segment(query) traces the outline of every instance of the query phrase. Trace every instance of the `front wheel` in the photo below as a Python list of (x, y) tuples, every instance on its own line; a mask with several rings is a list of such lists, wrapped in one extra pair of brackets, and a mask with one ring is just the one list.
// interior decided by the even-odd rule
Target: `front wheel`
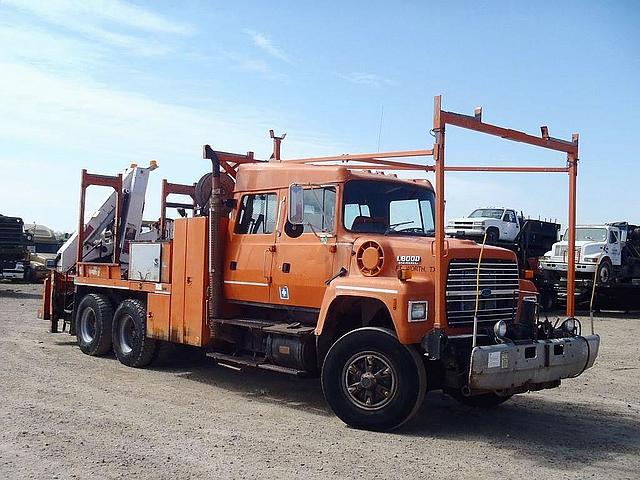
[(499, 230), (495, 227), (491, 227), (487, 230), (486, 235), (486, 241), (489, 242), (495, 242), (499, 240), (500, 234)]
[(613, 268), (611, 260), (608, 258), (604, 258), (600, 263), (598, 267), (597, 279), (601, 285), (609, 285), (612, 281), (612, 274)]
[(348, 332), (333, 344), (324, 361), (321, 374), (322, 388), (327, 401), (337, 416), (347, 424), (355, 428), (379, 431), (387, 431), (395, 429), (411, 418), (422, 404), (426, 390), (426, 373), (422, 359), (414, 349), (409, 346), (402, 345), (390, 330), (374, 327), (365, 327)]

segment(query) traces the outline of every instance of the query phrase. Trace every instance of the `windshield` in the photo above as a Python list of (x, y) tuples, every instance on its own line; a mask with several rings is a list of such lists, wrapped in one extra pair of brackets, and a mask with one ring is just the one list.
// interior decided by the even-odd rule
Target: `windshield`
[(501, 219), (504, 211), (504, 209), (476, 209), (468, 216), (471, 218), (488, 218)]
[[(576, 241), (597, 241), (602, 242), (606, 241), (607, 237), (607, 232), (606, 228), (592, 228), (576, 227)], [(568, 228), (563, 236), (563, 240), (568, 240)]]
[(356, 180), (347, 182), (344, 192), (343, 221), (346, 229), (355, 232), (412, 235), (417, 235), (421, 236), (434, 234), (434, 194), (432, 190), (420, 185), (403, 184), (398, 182)]

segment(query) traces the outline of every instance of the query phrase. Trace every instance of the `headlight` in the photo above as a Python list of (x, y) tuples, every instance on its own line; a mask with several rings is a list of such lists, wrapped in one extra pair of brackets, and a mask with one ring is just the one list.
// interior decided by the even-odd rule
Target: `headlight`
[(567, 318), (561, 325), (561, 330), (562, 330), (566, 333), (571, 334), (575, 334), (577, 330), (577, 324), (575, 319), (573, 318)]
[(507, 330), (507, 325), (505, 321), (504, 320), (500, 320), (494, 324), (494, 332), (496, 336), (500, 338), (504, 338), (506, 334)]
[(583, 259), (585, 262), (596, 263), (598, 262), (598, 258), (597, 257), (595, 258), (585, 258)]
[(409, 301), (409, 321), (425, 321), (427, 318), (427, 301)]

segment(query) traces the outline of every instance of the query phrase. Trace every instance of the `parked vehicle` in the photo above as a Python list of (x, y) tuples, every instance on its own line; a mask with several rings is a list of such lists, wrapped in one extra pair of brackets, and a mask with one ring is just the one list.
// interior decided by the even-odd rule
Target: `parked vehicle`
[(29, 251), (26, 259), (28, 263), (30, 273), (28, 280), (38, 282), (43, 280), (48, 274), (48, 269), (53, 266), (58, 250), (64, 242), (58, 234), (47, 226), (36, 224), (26, 225), (25, 230), (33, 239), (33, 243)]
[(28, 257), (30, 249), (33, 249), (33, 239), (30, 233), (25, 232), (23, 220), (19, 217), (15, 217), (0, 215), (0, 278), (12, 280), (27, 280), (31, 279), (32, 273), (29, 266)]
[[(477, 232), (469, 230), (447, 229), (448, 234), (456, 238), (465, 238), (508, 249), (516, 253), (520, 277), (532, 280), (536, 287), (540, 297), (540, 306), (547, 311), (553, 309), (558, 295), (557, 286), (544, 275), (540, 271), (539, 259), (556, 243), (561, 226), (557, 223), (543, 220), (519, 218), (518, 233), (512, 241), (496, 240), (496, 236), (490, 236), (487, 231), (486, 239), (477, 236)], [(473, 212), (485, 210), (479, 209)]]
[[(54, 332), (61, 320), (68, 322), (81, 350), (88, 355), (104, 355), (112, 349), (120, 363), (135, 368), (149, 365), (165, 341), (199, 347), (221, 364), (262, 369), (295, 375), (320, 375), (324, 397), (338, 417), (353, 427), (388, 431), (404, 423), (419, 409), (427, 390), (443, 390), (464, 404), (485, 407), (497, 406), (517, 393), (558, 387), (562, 379), (576, 377), (592, 366), (598, 353), (599, 336), (582, 332), (580, 322), (571, 316), (556, 326), (537, 317), (535, 286), (529, 281), (519, 278), (516, 254), (510, 250), (444, 237), (444, 199), (427, 180), (407, 179), (371, 172), (371, 167), (424, 171), (424, 166), (400, 162), (396, 159), (436, 154), (431, 151), (386, 152), (280, 161), (279, 138), (275, 138), (272, 161), (257, 161), (252, 154), (233, 154), (204, 147), (204, 156), (213, 167), (195, 186), (164, 183), (157, 240), (140, 241), (145, 188), (125, 189), (125, 181), (144, 171), (137, 166), (118, 176), (92, 175), (83, 170), (78, 232), (62, 247), (57, 270), (45, 281), (41, 317), (50, 320)], [(116, 190), (87, 224), (83, 225), (85, 189), (91, 185), (109, 186)], [(508, 130), (500, 135), (577, 154), (577, 144)], [(437, 97), (434, 121), (440, 158), (444, 159), (443, 118), (458, 115), (442, 111)], [(459, 116), (459, 124), (494, 132), (500, 127), (482, 124), (479, 117)], [(186, 214), (167, 227), (166, 208), (177, 208)], [(170, 192), (191, 196), (190, 203), (166, 202)], [(437, 182), (444, 177), (440, 162)]]
[[(636, 279), (640, 280), (640, 227), (624, 222), (617, 222), (600, 225), (584, 225), (576, 227), (576, 274), (578, 278), (590, 282), (595, 279), (599, 285), (606, 286), (618, 283), (628, 283)], [(566, 276), (567, 268), (567, 260), (568, 240), (566, 232), (562, 240), (554, 244), (541, 260), (540, 265), (554, 280), (558, 281)]]
[(479, 208), (470, 213), (468, 217), (458, 218), (449, 221), (447, 225), (446, 233), (453, 236), (466, 237), (483, 238), (486, 232), (487, 240), (491, 243), (498, 241), (509, 242), (513, 242), (521, 231), (524, 221), (523, 217), (516, 214), (516, 210), (501, 207), (497, 208)]

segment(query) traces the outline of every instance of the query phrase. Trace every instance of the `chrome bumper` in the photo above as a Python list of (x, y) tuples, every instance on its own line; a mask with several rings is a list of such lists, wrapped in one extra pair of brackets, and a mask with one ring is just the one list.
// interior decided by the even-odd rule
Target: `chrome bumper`
[(536, 384), (546, 384), (570, 377), (577, 376), (593, 365), (598, 353), (600, 338), (597, 334), (591, 336), (544, 340), (521, 345), (505, 344), (475, 347), (472, 351), (469, 379), (469, 386), (472, 390), (502, 390), (519, 389), (530, 386), (534, 389)]

